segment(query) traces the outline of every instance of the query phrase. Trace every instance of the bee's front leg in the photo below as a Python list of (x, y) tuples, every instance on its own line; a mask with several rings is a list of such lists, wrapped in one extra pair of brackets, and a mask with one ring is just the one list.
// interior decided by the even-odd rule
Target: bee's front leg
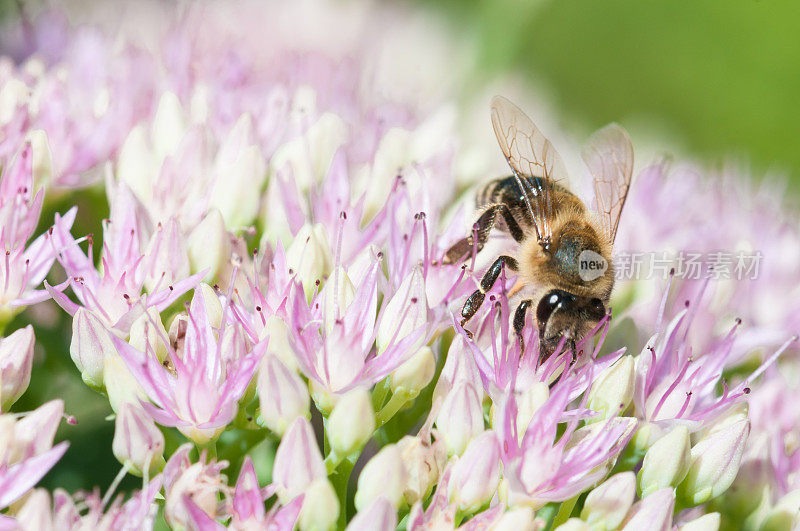
[(500, 255), (493, 263), (484, 275), (481, 281), (479, 289), (474, 291), (467, 300), (462, 308), (461, 315), (462, 315), (461, 326), (463, 327), (475, 314), (482, 304), (485, 298), (485, 294), (492, 288), (502, 271), (503, 266), (508, 267), (511, 271), (516, 271), (518, 266), (517, 262), (514, 258), (504, 255)]
[(527, 311), (533, 302), (531, 299), (522, 300), (515, 311), (513, 322), (513, 326), (519, 342), (520, 348), (520, 356), (523, 356), (525, 350), (523, 333)]

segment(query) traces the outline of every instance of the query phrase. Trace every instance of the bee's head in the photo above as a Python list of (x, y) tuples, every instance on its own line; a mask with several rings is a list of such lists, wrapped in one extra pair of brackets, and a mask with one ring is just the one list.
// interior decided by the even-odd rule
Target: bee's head
[(541, 298), (537, 306), (536, 315), (539, 331), (541, 357), (543, 361), (555, 351), (563, 336), (567, 338), (568, 344), (573, 344), (583, 338), (588, 332), (592, 330), (605, 315), (606, 311), (605, 305), (601, 299), (579, 296), (560, 289), (552, 289)]

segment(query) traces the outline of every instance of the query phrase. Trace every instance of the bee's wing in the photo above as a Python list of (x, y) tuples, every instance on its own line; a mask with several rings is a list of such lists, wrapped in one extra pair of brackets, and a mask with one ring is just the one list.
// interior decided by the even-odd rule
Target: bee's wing
[(491, 108), (492, 125), (501, 148), (516, 177), (520, 189), (525, 191), (525, 202), (532, 219), (540, 243), (549, 243), (551, 235), (550, 221), (555, 210), (553, 186), (556, 182), (568, 188), (566, 168), (560, 156), (550, 142), (523, 111), (503, 96), (495, 96), (492, 101)]
[(594, 179), (594, 185), (598, 211), (601, 225), (613, 244), (615, 238), (621, 214), (631, 183), (633, 168), (633, 147), (627, 132), (620, 126), (616, 124), (610, 124), (593, 134), (588, 143), (582, 152), (582, 156)]

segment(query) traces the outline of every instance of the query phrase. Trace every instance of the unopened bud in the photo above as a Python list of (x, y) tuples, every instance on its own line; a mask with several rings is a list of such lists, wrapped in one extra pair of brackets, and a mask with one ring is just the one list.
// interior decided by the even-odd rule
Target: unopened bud
[(415, 396), (430, 383), (434, 376), (436, 368), (436, 361), (432, 350), (429, 346), (424, 346), (417, 351), (412, 357), (392, 372), (389, 376), (389, 385), (394, 393), (400, 392), (404, 392), (411, 396)]
[(342, 317), (355, 296), (355, 288), (352, 283), (344, 268), (340, 267), (331, 274), (323, 290), (323, 303), (324, 319), (326, 330), (330, 333), (336, 320)]
[(302, 531), (323, 531), (334, 529), (340, 512), (339, 502), (335, 491), (328, 478), (320, 478), (311, 483), (303, 493), (303, 504), (297, 522), (298, 528)]
[(102, 321), (89, 311), (82, 308), (74, 314), (72, 326), (72, 337), (70, 347), (70, 356), (78, 368), (85, 383), (95, 389), (101, 389), (104, 384), (104, 364), (105, 358), (112, 354), (117, 353), (106, 326)]
[(129, 403), (138, 404), (140, 400), (147, 400), (147, 395), (137, 381), (120, 355), (115, 351), (106, 355), (103, 366), (105, 375), (105, 385), (111, 407), (115, 412), (119, 412), (124, 403)]
[(396, 509), (403, 499), (403, 494), (407, 476), (400, 451), (396, 444), (390, 444), (381, 449), (364, 467), (358, 479), (358, 486), (355, 498), (355, 505), (358, 510), (364, 509), (380, 496), (385, 497)]
[(740, 418), (736, 422), (716, 431), (711, 432), (691, 449), (691, 464), (685, 479), (680, 485), (678, 491), (685, 503), (691, 506), (704, 503), (726, 491), (737, 475), (744, 448), (750, 429), (749, 421), (745, 418)]
[(589, 395), (588, 408), (602, 413), (602, 417), (598, 417), (598, 420), (621, 414), (630, 403), (633, 395), (635, 378), (635, 364), (632, 356), (623, 356), (612, 365), (601, 372), (593, 384)]
[(7, 411), (14, 402), (25, 392), (30, 382), (34, 349), (34, 334), (33, 329), (29, 324), (27, 327), (17, 330), (6, 338), (0, 338), (0, 411)]
[(385, 497), (379, 497), (368, 506), (359, 511), (347, 526), (346, 531), (394, 530), (397, 526), (397, 510)]
[(578, 518), (573, 518), (568, 518), (568, 520), (556, 528), (555, 527), (556, 531), (589, 531), (592, 529), (587, 523), (582, 520)]
[(320, 224), (312, 225), (305, 224), (299, 231), (286, 252), (286, 265), (295, 272), (302, 284), (307, 298), (312, 296), (316, 287), (316, 282), (324, 277), (330, 271), (332, 262), (331, 253), (324, 227)]
[(310, 399), (306, 385), (296, 372), (288, 369), (277, 356), (268, 353), (262, 360), (257, 379), (257, 386), (260, 408), (260, 421), (275, 434), (282, 436), (291, 422), (298, 417), (310, 418)]
[(540, 531), (544, 529), (545, 523), (543, 520), (534, 518), (534, 510), (530, 507), (519, 507), (507, 511), (490, 527), (491, 531)]
[(146, 470), (150, 478), (162, 469), (165, 463), (163, 455), (165, 446), (165, 438), (152, 419), (141, 407), (128, 403), (123, 403), (115, 419), (115, 431), (112, 446), (113, 453), (120, 463), (129, 465), (132, 473), (141, 476)]
[(447, 395), (437, 416), (435, 424), (445, 440), (449, 453), (457, 455), (462, 454), (471, 440), (484, 431), (483, 411), (478, 394), (473, 385), (467, 382), (460, 382)]
[(277, 494), (281, 503), (285, 504), (304, 492), (315, 480), (326, 477), (327, 473), (312, 427), (307, 419), (301, 417), (294, 420), (289, 426), (276, 451), (272, 475), (272, 480), (277, 490)]
[(142, 352), (154, 352), (161, 363), (167, 358), (168, 353), (166, 341), (168, 340), (168, 334), (161, 320), (160, 313), (154, 308), (150, 308), (147, 312), (135, 320), (131, 326), (129, 342), (133, 347)]
[(500, 444), (495, 433), (491, 431), (485, 431), (471, 442), (463, 454), (454, 465), (449, 485), (449, 497), (452, 502), (457, 504), (460, 510), (466, 513), (471, 513), (476, 511), (491, 499), (497, 488), (500, 478)]
[(339, 456), (348, 456), (360, 450), (372, 435), (376, 427), (376, 420), (369, 393), (363, 388), (355, 388), (340, 398), (335, 405), (328, 419), (326, 429), (332, 450)]
[[(720, 526), (721, 520), (720, 513), (715, 512), (705, 514), (678, 527), (678, 531), (718, 531)], [(789, 529), (789, 527), (781, 527), (775, 529)], [(770, 529), (768, 528), (762, 528), (763, 529)]]
[(224, 269), (231, 257), (231, 248), (229, 239), (222, 216), (218, 210), (212, 208), (187, 237), (187, 251), (192, 273), (208, 270), (204, 280), (208, 281), (216, 277), (217, 273)]
[(666, 488), (655, 492), (636, 503), (632, 507), (622, 524), (622, 531), (638, 531), (644, 529), (656, 531), (669, 531), (671, 527), (673, 512), (675, 501), (675, 491), (671, 488)]
[(591, 491), (587, 496), (581, 514), (581, 518), (594, 529), (603, 530), (612, 530), (618, 528), (633, 503), (636, 492), (636, 478), (633, 472), (623, 472), (614, 475)]
[(671, 486), (677, 486), (684, 478), (689, 468), (691, 456), (691, 447), (688, 429), (682, 425), (678, 425), (654, 443), (646, 452), (639, 475), (639, 488), (641, 497), (645, 497), (658, 490)]

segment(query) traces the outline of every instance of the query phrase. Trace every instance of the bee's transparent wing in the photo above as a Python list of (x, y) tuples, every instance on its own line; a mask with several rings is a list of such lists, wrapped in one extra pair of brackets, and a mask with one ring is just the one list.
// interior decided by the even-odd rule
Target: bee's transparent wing
[(601, 225), (612, 243), (615, 238), (623, 207), (631, 184), (633, 168), (633, 147), (627, 132), (620, 126), (616, 124), (611, 124), (594, 133), (582, 152), (582, 156), (594, 179), (594, 185), (598, 212)]
[(516, 177), (519, 187), (525, 191), (525, 202), (535, 227), (540, 244), (548, 245), (552, 235), (550, 224), (555, 209), (553, 188), (555, 183), (567, 187), (567, 172), (561, 157), (549, 141), (526, 114), (514, 104), (502, 96), (497, 96), (492, 99), (491, 110), (492, 124), (498, 141), (503, 152)]

